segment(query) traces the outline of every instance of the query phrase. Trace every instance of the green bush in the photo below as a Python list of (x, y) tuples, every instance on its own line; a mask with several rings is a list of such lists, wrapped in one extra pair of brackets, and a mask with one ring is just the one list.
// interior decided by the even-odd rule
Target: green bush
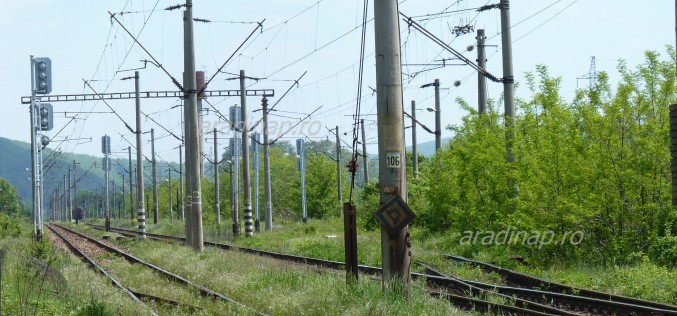
[(0, 213), (0, 239), (11, 237), (17, 237), (22, 234), (22, 230), (21, 226), (18, 221), (18, 220), (10, 218), (7, 214)]
[(356, 206), (356, 218), (358, 226), (360, 226), (369, 231), (378, 229), (380, 227), (380, 223), (377, 217), (372, 214), (377, 211), (380, 203), (379, 183), (371, 183), (366, 185), (360, 194), (360, 198)]
[(84, 306), (77, 311), (77, 316), (112, 316), (113, 314), (109, 311), (104, 303), (95, 301), (93, 301), (88, 304)]
[(654, 260), (658, 264), (667, 266), (673, 268), (677, 266), (677, 236), (669, 236), (658, 237), (651, 245), (649, 251), (650, 258)]

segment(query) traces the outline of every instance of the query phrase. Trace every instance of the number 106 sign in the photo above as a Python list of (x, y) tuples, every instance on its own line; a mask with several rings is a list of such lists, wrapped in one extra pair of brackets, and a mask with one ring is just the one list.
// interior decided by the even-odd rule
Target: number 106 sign
[(386, 155), (386, 167), (389, 168), (400, 168), (401, 166), (401, 157), (400, 152), (387, 152)]

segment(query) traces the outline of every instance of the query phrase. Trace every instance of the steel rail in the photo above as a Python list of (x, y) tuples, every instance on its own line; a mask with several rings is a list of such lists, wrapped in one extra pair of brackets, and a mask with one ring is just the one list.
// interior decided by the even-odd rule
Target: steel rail
[[(674, 306), (656, 302), (647, 301), (588, 290), (574, 289), (585, 293), (589, 292), (596, 293), (598, 297), (589, 297), (581, 295), (577, 295), (573, 292), (560, 291), (562, 287), (556, 287), (545, 289), (526, 289), (517, 287), (501, 286), (449, 277), (429, 267), (428, 274), (412, 273), (413, 278), (426, 278), (427, 282), (439, 286), (456, 291), (461, 294), (469, 291), (479, 295), (487, 291), (491, 291), (521, 299), (520, 303), (525, 307), (539, 310), (540, 311), (558, 314), (558, 309), (548, 306), (553, 305), (570, 310), (605, 315), (677, 315), (677, 310), (673, 310)], [(345, 264), (342, 262), (312, 258), (236, 246), (225, 244), (205, 241), (205, 245), (227, 250), (234, 250), (247, 253), (265, 256), (287, 261), (318, 266), (335, 269), (345, 269)], [(359, 272), (373, 275), (382, 273), (380, 268), (362, 265), (358, 265)], [(147, 234), (150, 238), (183, 242), (185, 238), (156, 234)], [(114, 228), (119, 231), (134, 234), (134, 232), (124, 229)], [(624, 298), (626, 301), (607, 299), (607, 297)], [(564, 312), (559, 315), (572, 315), (572, 313)], [(547, 282), (525, 275), (521, 276)], [(95, 227), (98, 225), (89, 225)]]
[(154, 311), (144, 302), (140, 298), (137, 294), (124, 286), (104, 269), (93, 261), (93, 260), (86, 255), (63, 235), (53, 228), (51, 224), (46, 224), (47, 228), (51, 231), (63, 241), (74, 254), (86, 263), (93, 269), (99, 272), (105, 276), (110, 280), (112, 284), (120, 288), (129, 296), (134, 300), (142, 304), (151, 311), (151, 315), (158, 316), (158, 314)]
[[(471, 298), (447, 293), (437, 290), (428, 290), (430, 296), (446, 299), (452, 304), (460, 308), (482, 311), (496, 311), (503, 312), (508, 315), (532, 315), (536, 316), (545, 315), (573, 315), (575, 314), (562, 313), (556, 309), (536, 303), (526, 301), (522, 304), (533, 309), (529, 309), (490, 302), (475, 298)], [(205, 245), (218, 248), (223, 250), (234, 251), (263, 256), (285, 261), (339, 270), (345, 269), (345, 263), (336, 261), (319, 259), (248, 248), (219, 243), (204, 241)], [(438, 277), (415, 273), (412, 275), (417, 278), (422, 277), (436, 279), (438, 283), (446, 284), (448, 290), (451, 286), (455, 292), (461, 294), (465, 293), (466, 288), (451, 285), (442, 279)], [(146, 233), (147, 238), (163, 241), (180, 242), (185, 242), (185, 238), (151, 233)], [(376, 267), (361, 265), (357, 267), (362, 273), (373, 275), (381, 273), (381, 269)], [(110, 227), (111, 230), (128, 236), (135, 236), (138, 234), (134, 231), (115, 227)], [(88, 226), (101, 230), (106, 229), (102, 226), (98, 225), (88, 224)], [(551, 312), (545, 314), (543, 311)]]
[(177, 274), (168, 271), (150, 263), (148, 263), (132, 255), (105, 244), (96, 239), (81, 233), (57, 224), (51, 224), (82, 237), (95, 244), (126, 259), (127, 261), (145, 266), (161, 274), (178, 283), (181, 283), (192, 287), (198, 290), (202, 296), (215, 298), (240, 306), (249, 310), (258, 315), (266, 315), (240, 302), (236, 301), (231, 298), (200, 285), (196, 284), (185, 278)]
[(463, 280), (455, 277), (446, 275), (435, 269), (431, 266), (421, 261), (416, 262), (426, 269), (426, 273), (440, 277), (448, 280), (452, 283), (457, 283), (466, 284), (471, 287), (507, 296), (514, 297), (533, 302), (552, 305), (575, 313), (582, 312), (597, 315), (677, 315), (677, 312), (650, 307), (586, 297), (547, 291), (497, 285), (480, 282)]
[(478, 267), (487, 272), (494, 272), (500, 275), (508, 284), (531, 289), (539, 288), (548, 291), (602, 300), (641, 306), (650, 307), (663, 310), (672, 311), (677, 315), (677, 306), (658, 302), (644, 300), (630, 297), (607, 293), (586, 289), (578, 288), (548, 281), (491, 264), (454, 255), (444, 255), (444, 257), (455, 262), (466, 263)]

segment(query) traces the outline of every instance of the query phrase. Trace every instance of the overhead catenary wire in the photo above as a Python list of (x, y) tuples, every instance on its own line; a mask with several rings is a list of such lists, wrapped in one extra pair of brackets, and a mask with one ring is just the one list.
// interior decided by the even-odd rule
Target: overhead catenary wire
[(437, 44), (468, 65), (486, 77), (495, 82), (501, 82), (501, 80), (496, 77), (483, 68), (479, 66), (467, 58), (447, 44), (443, 41), (427, 30), (415, 21), (401, 12), (399, 13), (405, 18), (404, 21), (410, 26), (417, 30)]
[(544, 25), (553, 19), (577, 2), (579, 0), (575, 0), (559, 11), (554, 15), (537, 26), (521, 36), (516, 39), (512, 41), (514, 43), (520, 40), (530, 34)]
[(172, 76), (161, 63), (157, 61), (153, 55), (147, 50), (127, 28), (109, 11), (108, 13), (110, 14), (111, 18), (115, 20), (125, 31), (130, 36), (131, 36), (135, 43), (139, 45), (149, 56), (154, 62), (156, 66), (157, 66), (164, 71), (167, 76), (169, 76), (172, 82), (179, 90), (183, 90), (183, 86), (179, 83), (177, 79)]
[[(101, 64), (104, 59), (105, 53), (109, 45), (108, 41), (110, 37), (112, 30), (112, 22), (111, 24), (105, 46), (96, 68), (92, 76), (92, 80), (99, 71)], [(137, 35), (138, 37), (142, 33), (156, 9), (158, 4), (159, 4), (159, 0), (157, 0), (154, 5), (153, 9), (151, 10), (151, 14), (148, 15), (143, 24)], [(133, 46), (130, 46), (125, 55), (122, 61), (118, 63), (118, 67), (117, 70), (120, 70), (133, 48)], [(115, 75), (108, 82), (103, 92), (107, 91), (114, 79)], [(84, 130), (84, 122), (81, 127), (77, 138), (81, 138), (82, 134)], [(123, 7), (122, 11), (126, 8), (130, 1), (128, 0)], [(96, 102), (90, 111), (94, 111), (97, 103)], [(74, 126), (72, 134), (75, 134), (75, 130), (78, 126)], [(88, 114), (84, 119), (85, 121), (89, 116)], [(116, 38), (117, 34), (113, 37)], [(112, 43), (110, 45), (112, 48)], [(84, 102), (81, 103), (84, 104)]]
[(269, 143), (272, 145), (276, 142), (282, 137), (290, 131), (292, 130), (302, 122), (308, 118), (312, 116), (312, 114), (313, 114), (321, 108), (322, 108), (322, 105), (320, 106), (310, 113), (304, 118), (300, 120), (296, 124), (291, 127), (286, 131), (281, 134), (276, 139)]
[(89, 82), (83, 79), (82, 79), (85, 84), (91, 89), (108, 108), (121, 120), (128, 129), (129, 131), (134, 132), (134, 129), (123, 119), (122, 118), (105, 100), (89, 83)]
[(363, 84), (364, 66), (366, 39), (366, 29), (368, 14), (368, 0), (364, 0), (362, 28), (360, 51), (358, 82), (356, 102), (353, 129), (352, 156), (348, 166), (351, 174), (351, 184), (349, 194), (349, 202), (352, 202), (353, 198), (353, 190), (355, 185), (355, 181), (357, 166), (358, 153), (357, 151), (360, 121), (362, 93)]
[(231, 55), (218, 69), (212, 76), (209, 80), (206, 81), (204, 85), (197, 94), (199, 95), (207, 88), (210, 83), (223, 69), (226, 65), (249, 40), (255, 33), (259, 28), (263, 28), (263, 23), (265, 19), (260, 22), (259, 22), (257, 26), (238, 47)]
[(275, 106), (282, 101), (285, 97), (291, 90), (292, 88), (297, 87), (297, 89), (299, 85), (299, 81), (306, 75), (307, 71), (304, 71), (304, 72), (298, 79), (294, 80), (294, 82), (285, 92), (268, 110), (267, 113), (263, 113), (262, 118), (258, 120), (257, 121), (249, 130), (250, 132), (254, 130), (263, 119), (263, 116), (267, 115), (269, 113), (274, 110)]

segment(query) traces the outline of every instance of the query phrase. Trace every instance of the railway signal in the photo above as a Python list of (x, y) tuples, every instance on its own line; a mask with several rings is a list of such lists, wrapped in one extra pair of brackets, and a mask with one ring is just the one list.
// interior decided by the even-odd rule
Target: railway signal
[(35, 81), (35, 93), (40, 94), (48, 94), (52, 91), (51, 72), (51, 59), (44, 57), (40, 58), (34, 58), (33, 61)]
[(53, 129), (53, 109), (52, 105), (48, 103), (43, 103), (45, 104), (40, 104), (39, 111), (39, 129), (42, 131), (49, 131)]

